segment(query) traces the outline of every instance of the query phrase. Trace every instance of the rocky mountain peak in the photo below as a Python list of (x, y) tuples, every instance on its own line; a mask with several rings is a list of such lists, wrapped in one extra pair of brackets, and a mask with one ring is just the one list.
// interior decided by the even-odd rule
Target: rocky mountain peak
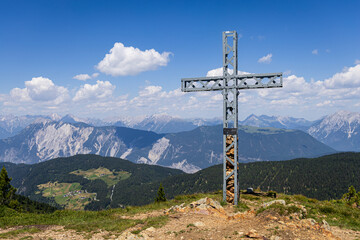
[(328, 145), (338, 150), (345, 151), (359, 151), (360, 149), (359, 145), (360, 139), (360, 113), (351, 112), (347, 111), (339, 111), (331, 115), (326, 116), (320, 121), (312, 126), (308, 129), (308, 133), (319, 140)]

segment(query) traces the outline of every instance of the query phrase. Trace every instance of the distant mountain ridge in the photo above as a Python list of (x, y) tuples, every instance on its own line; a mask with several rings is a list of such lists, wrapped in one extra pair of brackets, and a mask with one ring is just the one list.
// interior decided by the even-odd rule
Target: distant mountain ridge
[(313, 121), (309, 121), (303, 118), (284, 117), (280, 116), (273, 116), (261, 115), (259, 116), (252, 114), (249, 116), (244, 120), (239, 122), (239, 124), (244, 125), (259, 127), (269, 127), (287, 129), (307, 130), (314, 122)]
[(76, 123), (85, 123), (92, 126), (97, 127), (112, 126), (133, 128), (141, 130), (152, 131), (158, 133), (174, 133), (192, 130), (200, 126), (209, 125), (209, 126), (221, 124), (223, 120), (219, 118), (207, 119), (198, 118), (194, 119), (183, 119), (178, 117), (174, 117), (166, 114), (155, 114), (150, 116), (140, 117), (126, 117), (104, 120), (93, 118), (83, 118), (68, 114), (62, 117), (56, 114), (53, 114), (48, 116), (44, 115), (28, 115), (17, 117), (19, 116), (8, 115), (0, 116), (0, 139), (4, 139), (16, 135), (27, 126), (35, 122), (49, 120), (73, 124)]
[[(124, 127), (96, 127), (83, 123), (68, 123), (46, 120), (28, 126), (17, 135), (0, 141), (0, 161), (19, 163), (36, 163), (59, 157), (66, 157), (78, 154), (95, 154), (103, 156), (120, 157), (138, 163), (166, 166), (180, 169), (187, 172), (193, 172), (222, 162), (222, 125), (199, 127), (191, 131), (167, 134), (158, 134), (153, 132), (133, 129)], [(261, 128), (242, 126), (239, 130), (239, 160), (243, 162), (258, 161), (272, 161), (285, 160), (298, 157), (312, 157), (332, 153), (333, 149), (321, 143), (302, 131), (270, 128)]]
[(39, 115), (31, 115), (19, 116), (9, 115), (1, 116), (0, 114), (0, 139), (4, 139), (9, 137), (14, 136), (17, 134), (27, 126), (35, 122), (35, 121), (48, 120), (59, 120), (58, 116), (56, 115), (45, 116)]
[(222, 123), (220, 119), (185, 119), (174, 117), (164, 114), (157, 114), (144, 118), (141, 122), (128, 126), (137, 129), (144, 130), (153, 131), (157, 133), (175, 133), (192, 130), (200, 126), (212, 126), (217, 125)]
[(0, 140), (0, 159), (5, 162), (24, 163), (32, 163), (39, 162), (62, 156), (70, 156), (78, 154), (86, 154), (90, 153), (107, 156), (119, 156), (131, 148), (143, 147), (151, 144), (163, 136), (152, 132), (120, 127), (95, 127), (82, 123), (73, 123), (57, 122), (46, 120), (41, 122), (32, 124), (28, 126), (17, 135), (6, 139)]
[[(3, 139), (14, 136), (27, 126), (36, 121), (41, 121), (50, 120), (74, 124), (75, 123), (85, 123), (94, 127), (105, 127), (110, 126), (123, 127), (127, 127), (159, 133), (178, 133), (193, 130), (200, 126), (214, 126), (222, 123), (222, 118), (206, 119), (183, 119), (165, 114), (155, 114), (151, 116), (133, 118), (129, 117), (125, 117), (105, 120), (90, 118), (79, 118), (72, 115), (66, 115), (62, 117), (54, 114), (49, 116), (44, 116), (40, 115), (36, 116), (24, 116), (18, 117), (9, 115), (5, 116), (0, 116), (0, 139)], [(294, 129), (303, 131), (308, 133), (319, 141), (330, 146), (339, 151), (360, 151), (359, 127), (360, 117), (360, 113), (355, 113), (344, 111), (339, 112), (326, 116), (318, 120), (310, 121), (300, 118), (277, 116), (256, 115), (252, 114), (242, 121), (239, 121), (239, 125), (243, 125), (259, 127), (269, 127), (285, 129)]]
[(357, 113), (345, 111), (341, 111), (325, 117), (311, 126), (308, 130), (308, 133), (320, 141), (328, 145), (337, 150), (342, 151), (360, 151), (360, 113)]

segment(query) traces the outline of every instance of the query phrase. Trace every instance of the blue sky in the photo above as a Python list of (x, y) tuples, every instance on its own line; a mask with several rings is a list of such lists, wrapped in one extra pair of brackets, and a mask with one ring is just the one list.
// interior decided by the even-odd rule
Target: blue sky
[[(291, 116), (315, 119), (339, 110), (360, 111), (360, 17), (358, 13), (360, 1), (144, 1), (2, 1), (0, 3), (0, 114), (45, 114), (56, 113), (63, 115), (68, 113), (85, 117), (135, 116), (162, 113), (183, 117), (219, 117), (222, 113), (222, 102), (220, 93), (193, 94), (180, 92), (180, 78), (206, 76), (208, 71), (222, 67), (222, 48), (221, 43), (222, 31), (235, 30), (239, 33), (238, 51), (239, 57), (239, 70), (254, 73), (285, 72), (284, 89), (250, 90), (241, 92), (239, 118), (243, 118), (252, 113), (259, 114)], [(258, 61), (267, 56), (267, 62)]]

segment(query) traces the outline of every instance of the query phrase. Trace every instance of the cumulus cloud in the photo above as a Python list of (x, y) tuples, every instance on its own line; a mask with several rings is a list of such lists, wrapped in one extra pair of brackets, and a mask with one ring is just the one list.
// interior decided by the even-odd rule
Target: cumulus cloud
[(13, 100), (23, 102), (28, 101), (51, 102), (58, 104), (62, 103), (68, 96), (68, 90), (64, 87), (55, 85), (52, 80), (42, 77), (36, 77), (29, 81), (25, 81), (25, 88), (21, 89), (19, 88), (15, 88), (10, 91), (10, 95)]
[(72, 78), (74, 79), (82, 81), (85, 81), (91, 79), (91, 76), (88, 74), (79, 74), (75, 76)]
[(73, 99), (73, 101), (88, 100), (98, 100), (107, 98), (111, 96), (115, 88), (114, 84), (113, 86), (109, 81), (100, 81), (98, 80), (96, 84), (92, 85), (88, 84), (83, 85), (76, 93)]
[[(167, 90), (164, 86), (150, 85), (140, 89), (136, 95), (131, 97), (127, 95), (113, 96), (115, 87), (109, 81), (98, 81), (94, 84), (85, 84), (76, 91), (71, 91), (73, 97), (59, 104), (54, 104), (56, 99), (62, 99), (68, 94), (66, 88), (62, 96), (60, 91), (63, 87), (56, 86), (50, 79), (35, 78), (25, 83), (25, 88), (13, 88), (9, 95), (0, 95), (0, 99), (3, 103), (4, 112), (14, 106), (18, 109), (22, 108), (29, 113), (30, 109), (34, 112), (55, 111), (69, 109), (81, 115), (90, 114), (96, 115), (100, 113), (112, 116), (117, 115), (128, 116), (152, 114), (163, 112), (173, 115), (180, 115), (184, 117), (209, 117), (222, 116), (223, 112), (222, 108), (223, 100), (221, 91), (209, 92), (183, 93), (180, 88)], [(283, 75), (283, 88), (248, 90), (241, 90), (239, 97), (240, 118), (251, 113), (273, 115), (286, 115), (302, 117), (312, 116), (314, 118), (329, 113), (334, 109), (345, 109), (353, 111), (360, 111), (359, 97), (360, 93), (360, 64), (342, 70), (326, 80), (315, 80), (293, 75)], [(211, 76), (222, 75), (222, 68), (210, 70), (207, 75)], [(15, 105), (10, 105), (11, 101), (17, 101)], [(50, 95), (45, 94), (46, 91), (52, 92)], [(42, 109), (45, 111), (37, 111)]]
[(293, 72), (290, 70), (285, 70), (287, 71), (283, 72), (283, 75), (289, 75)]
[(314, 49), (312, 52), (313, 55), (318, 55), (318, 49)]
[(258, 61), (258, 63), (264, 63), (268, 64), (271, 63), (272, 59), (272, 54), (270, 54), (272, 53), (268, 54), (265, 56), (261, 57)]
[(147, 87), (139, 92), (139, 96), (141, 97), (152, 96), (156, 94), (159, 94), (161, 92), (162, 88), (161, 86), (147, 86)]
[(223, 95), (219, 93), (217, 94), (212, 94), (214, 95), (210, 98), (213, 100), (218, 101), (223, 100)]
[(342, 87), (340, 88), (348, 87), (346, 88), (355, 87), (360, 87), (360, 64), (357, 64), (356, 66), (348, 68), (345, 68), (343, 72), (339, 73), (337, 73), (330, 78), (325, 80), (324, 83), (327, 88), (337, 88)]
[[(213, 69), (207, 72), (206, 77), (212, 77), (219, 76), (223, 76), (223, 68), (216, 68), (218, 69)], [(238, 69), (238, 75), (249, 74), (250, 74), (249, 72), (239, 71)], [(229, 74), (232, 74), (233, 73), (233, 69), (228, 69)]]
[(356, 65), (360, 64), (360, 60), (356, 59), (358, 60), (355, 60), (355, 65)]
[(85, 81), (90, 79), (95, 78), (99, 76), (99, 73), (94, 73), (90, 76), (89, 74), (79, 74), (73, 77), (73, 79), (79, 80), (81, 81)]
[(100, 72), (114, 76), (118, 76), (135, 75), (145, 71), (155, 70), (159, 67), (167, 65), (170, 59), (171, 52), (165, 52), (161, 53), (161, 54), (153, 49), (142, 51), (140, 49), (132, 47), (125, 47), (122, 43), (118, 42), (114, 44), (114, 46), (101, 62), (100, 61), (96, 67)]
[(31, 101), (31, 99), (28, 93), (28, 90), (26, 88), (22, 89), (18, 88), (15, 88), (11, 90), (10, 93), (11, 98), (17, 101), (22, 102)]
[(315, 105), (318, 107), (331, 106), (333, 102), (334, 101), (327, 100), (322, 102), (321, 102)]
[[(315, 81), (307, 81), (305, 78), (294, 75), (284, 76), (283, 83), (283, 88), (273, 89), (264, 89), (255, 91), (251, 93), (247, 90), (247, 94), (255, 96), (253, 104), (266, 104), (270, 109), (278, 111), (286, 109), (287, 114), (293, 113), (294, 115), (298, 114), (302, 111), (307, 111), (316, 116), (322, 111), (325, 113), (333, 108), (353, 110), (359, 100), (360, 92), (360, 64), (353, 67), (345, 68), (341, 73), (336, 73), (328, 79)], [(295, 111), (292, 106), (297, 106)], [(258, 96), (254, 95), (256, 91)]]

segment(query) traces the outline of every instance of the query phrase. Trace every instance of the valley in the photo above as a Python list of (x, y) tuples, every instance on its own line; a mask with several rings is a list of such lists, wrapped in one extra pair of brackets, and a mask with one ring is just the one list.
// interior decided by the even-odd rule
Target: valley
[[(179, 170), (154, 165), (136, 164), (123, 159), (93, 155), (78, 155), (73, 157), (55, 159), (32, 165), (21, 164), (3, 163), (12, 179), (12, 184), (18, 189), (18, 193), (29, 197), (33, 200), (51, 204), (65, 208), (69, 208), (68, 202), (77, 201), (78, 207), (87, 210), (96, 210), (134, 205), (143, 205), (153, 202), (161, 182), (164, 187), (167, 198), (171, 199), (182, 194), (205, 193), (222, 189), (222, 164), (215, 165), (192, 174), (187, 174)], [(352, 184), (356, 189), (360, 189), (359, 173), (360, 169), (360, 153), (338, 153), (316, 158), (306, 158), (282, 161), (244, 163), (239, 165), (239, 178), (240, 188), (245, 189), (249, 187), (262, 189), (266, 191), (272, 190), (280, 193), (291, 194), (302, 194), (308, 197), (324, 200), (339, 199)], [(96, 194), (96, 201), (94, 195), (78, 196), (63, 196), (73, 191), (73, 188), (81, 193)], [(58, 188), (53, 188), (56, 182)]]

